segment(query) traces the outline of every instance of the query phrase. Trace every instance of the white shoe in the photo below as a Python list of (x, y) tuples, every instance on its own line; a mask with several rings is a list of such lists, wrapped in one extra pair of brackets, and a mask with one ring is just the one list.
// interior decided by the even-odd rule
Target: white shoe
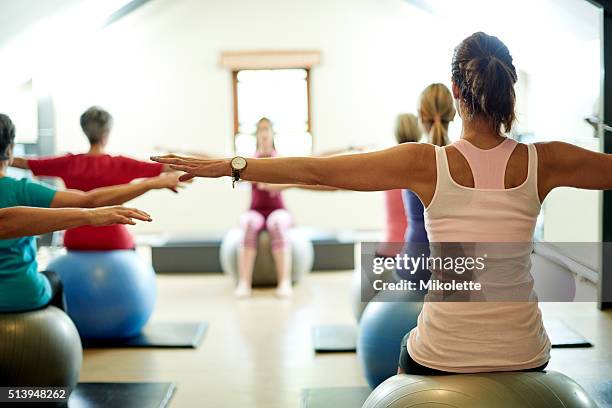
[(234, 295), (238, 298), (246, 298), (250, 297), (251, 293), (251, 288), (245, 285), (239, 284), (236, 288), (234, 292)]
[(293, 292), (292, 285), (289, 283), (286, 284), (280, 284), (276, 289), (276, 295), (281, 298), (288, 298), (292, 296)]

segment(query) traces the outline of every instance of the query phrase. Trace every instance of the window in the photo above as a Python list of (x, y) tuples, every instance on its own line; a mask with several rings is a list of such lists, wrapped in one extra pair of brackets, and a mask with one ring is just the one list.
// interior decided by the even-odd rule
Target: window
[(256, 143), (255, 137), (256, 123), (262, 117), (267, 117), (273, 122), (275, 133), (275, 142), (276, 148), (280, 155), (310, 155), (312, 148), (312, 141), (310, 121), (310, 104), (309, 89), (310, 71), (306, 68), (293, 68), (291, 69), (246, 69), (233, 71), (234, 113), (234, 140), (236, 153), (240, 155), (251, 156), (255, 153)]

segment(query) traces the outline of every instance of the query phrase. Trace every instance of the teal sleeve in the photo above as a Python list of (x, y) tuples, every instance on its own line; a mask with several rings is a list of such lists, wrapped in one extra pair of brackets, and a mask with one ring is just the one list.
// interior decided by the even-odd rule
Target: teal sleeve
[(33, 182), (23, 178), (23, 191), (22, 189), (23, 194), (22, 201), (26, 206), (48, 208), (50, 207), (56, 193), (55, 189), (40, 183)]

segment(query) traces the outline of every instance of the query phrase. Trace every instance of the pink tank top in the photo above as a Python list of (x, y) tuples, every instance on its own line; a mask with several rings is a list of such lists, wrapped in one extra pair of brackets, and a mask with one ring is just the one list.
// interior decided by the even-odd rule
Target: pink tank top
[[(426, 302), (419, 317), (417, 327), (411, 331), (407, 347), (410, 355), (415, 361), (425, 366), (440, 370), (463, 373), (497, 371), (511, 371), (535, 368), (547, 362), (550, 355), (550, 341), (544, 329), (540, 311), (536, 302)], [(504, 180), (507, 163), (518, 142), (507, 139), (491, 150), (482, 150), (463, 140), (452, 145), (466, 158), (474, 178), (475, 188), (462, 186), (454, 181), (450, 173), (445, 147), (435, 147), (437, 181), (435, 193), (424, 214), (426, 228), (431, 242), (456, 242), (531, 243), (540, 206), (537, 185), (537, 152), (534, 145), (528, 145), (528, 168), (526, 180), (517, 187), (504, 189)], [(526, 264), (516, 265), (512, 273), (527, 282), (530, 278), (530, 259), (528, 254)]]

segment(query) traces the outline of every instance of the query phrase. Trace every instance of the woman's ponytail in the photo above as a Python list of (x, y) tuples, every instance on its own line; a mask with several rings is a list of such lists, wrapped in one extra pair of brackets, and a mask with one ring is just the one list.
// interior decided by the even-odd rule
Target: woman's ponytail
[(478, 32), (465, 39), (455, 50), (452, 63), (452, 80), (459, 89), (461, 101), (468, 120), (479, 114), (486, 119), (494, 130), (509, 132), (515, 119), (515, 97), (514, 85), (517, 80), (517, 76), (513, 61), (508, 49), (497, 37), (490, 36), (482, 32)]
[(455, 114), (455, 110), (452, 96), (449, 90), (445, 85), (439, 83), (435, 83), (428, 86), (421, 94), (419, 101), (419, 118), (424, 128), (427, 132), (429, 136), (429, 143), (439, 146), (444, 146), (449, 143), (448, 132), (448, 125), (454, 118)]

